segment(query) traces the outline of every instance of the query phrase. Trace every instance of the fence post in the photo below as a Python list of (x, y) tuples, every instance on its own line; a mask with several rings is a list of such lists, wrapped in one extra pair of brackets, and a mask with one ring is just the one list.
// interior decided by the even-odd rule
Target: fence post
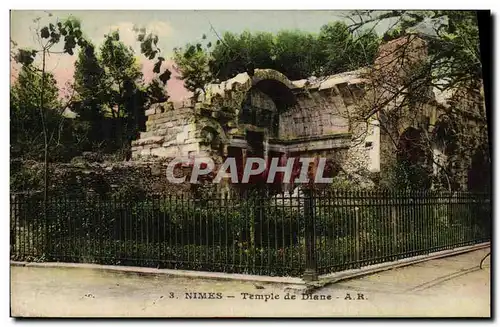
[(44, 254), (45, 260), (50, 260), (50, 251), (51, 253), (49, 234), (50, 234), (48, 218), (48, 207), (47, 198), (45, 195), (43, 202), (43, 214), (44, 226), (45, 242), (44, 247), (45, 249)]
[(303, 189), (304, 197), (304, 208), (305, 230), (306, 260), (305, 271), (303, 277), (304, 281), (314, 281), (318, 280), (317, 270), (316, 253), (316, 247), (315, 240), (316, 242), (315, 223), (314, 198), (313, 197), (312, 190), (308, 189)]
[(396, 209), (392, 204), (390, 208), (391, 212), (391, 224), (392, 244), (392, 251), (393, 255), (397, 258), (399, 252), (397, 239), (398, 237), (397, 214)]
[(18, 200), (16, 195), (11, 195), (10, 198), (11, 203), (10, 222), (10, 258), (12, 258), (13, 254), (17, 259), (17, 225), (18, 211), (19, 213), (18, 206)]
[(360, 225), (359, 212), (359, 208), (357, 205), (355, 208), (355, 256), (356, 266), (358, 266), (360, 261), (360, 252), (361, 232)]

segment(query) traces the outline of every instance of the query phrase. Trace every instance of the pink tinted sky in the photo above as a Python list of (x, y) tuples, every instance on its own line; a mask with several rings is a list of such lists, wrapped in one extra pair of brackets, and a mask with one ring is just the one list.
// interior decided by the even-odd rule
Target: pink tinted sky
[[(11, 40), (15, 41), (19, 47), (37, 48), (37, 42), (34, 36), (34, 29), (38, 25), (33, 20), (39, 16), (41, 25), (73, 15), (81, 20), (83, 33), (97, 45), (101, 44), (106, 33), (118, 29), (122, 41), (133, 48), (142, 65), (145, 81), (151, 80), (153, 63), (140, 54), (139, 45), (135, 40), (135, 34), (132, 29), (136, 25), (155, 32), (159, 37), (159, 45), (165, 58), (171, 58), (174, 47), (181, 47), (187, 43), (199, 41), (204, 33), (210, 41), (216, 39), (216, 34), (211, 30), (212, 26), (220, 34), (229, 31), (236, 33), (240, 33), (246, 30), (276, 32), (286, 29), (298, 29), (315, 33), (319, 31), (321, 26), (333, 21), (345, 20), (346, 12), (334, 11), (300, 11), (296, 10), (266, 11), (166, 11), (129, 11), (123, 10), (97, 11), (85, 10), (83, 11), (51, 11), (51, 16), (45, 11), (11, 11), (10, 30)], [(53, 55), (48, 60), (48, 69), (54, 73), (60, 87), (63, 91), (67, 83), (72, 81), (76, 56), (62, 55)], [(176, 101), (187, 97), (191, 94), (184, 88), (183, 81), (178, 79), (178, 74), (172, 66), (172, 60), (167, 60), (167, 67), (172, 70), (172, 75), (167, 84), (167, 90), (172, 100)], [(12, 62), (11, 67), (11, 82), (17, 75), (17, 66)]]

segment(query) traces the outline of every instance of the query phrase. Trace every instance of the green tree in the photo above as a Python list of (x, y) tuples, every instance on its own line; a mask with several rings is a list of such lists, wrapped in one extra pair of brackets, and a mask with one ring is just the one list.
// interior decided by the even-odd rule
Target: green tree
[(380, 44), (380, 39), (372, 30), (363, 30), (358, 33), (352, 33), (346, 24), (341, 22), (336, 22), (322, 26), (318, 39), (320, 51), (324, 52), (321, 63), (322, 75), (334, 74), (357, 69), (361, 67), (368, 66), (373, 63)]
[[(422, 39), (426, 42), (427, 56), (410, 67), (405, 67), (404, 78), (399, 79), (387, 69), (392, 64), (373, 67), (374, 82), (372, 87), (385, 90), (378, 93), (365, 116), (366, 120), (375, 115), (382, 117), (392, 117), (390, 121), (401, 119), (417, 119), (408, 114), (408, 110), (415, 112), (423, 109), (418, 107), (426, 102), (434, 104), (434, 94), (440, 91), (448, 93), (446, 106), (440, 106), (440, 118), (432, 124), (435, 128), (423, 128), (421, 147), (432, 161), (427, 164), (437, 165), (439, 174), (435, 179), (444, 187), (450, 190), (464, 184), (459, 173), (469, 164), (470, 158), (483, 143), (488, 144), (487, 123), (482, 82), (482, 71), (477, 14), (473, 11), (452, 11), (440, 10), (426, 11), (395, 10), (386, 12), (374, 11), (363, 11), (353, 12), (351, 30), (362, 28), (385, 21), (391, 26), (384, 35), (384, 40), (388, 41), (398, 38), (397, 46), (388, 55), (392, 56), (391, 63), (411, 62), (412, 51), (406, 51), (415, 45), (417, 38)], [(437, 141), (448, 145), (444, 148), (447, 158), (446, 164), (434, 160), (433, 151)], [(381, 120), (381, 128), (390, 134), (390, 127)], [(485, 154), (484, 161), (490, 162), (489, 154)], [(386, 107), (392, 103), (391, 112), (387, 112)], [(391, 139), (397, 147), (397, 136)], [(413, 121), (413, 125), (420, 126), (418, 121)]]
[(246, 72), (252, 75), (254, 68), (264, 68), (277, 69), (292, 80), (307, 78), (313, 75), (319, 76), (333, 74), (366, 66), (372, 63), (376, 55), (380, 39), (372, 31), (366, 31), (351, 33), (346, 24), (339, 22), (323, 26), (318, 35), (296, 30), (288, 31), (284, 30), (276, 34), (261, 32), (252, 33), (247, 31), (237, 34), (227, 32), (220, 36), (216, 33), (217, 39), (214, 46), (204, 35), (200, 41), (188, 44), (184, 47), (175, 49), (173, 58), (177, 68), (180, 72), (180, 78), (184, 80), (186, 88), (194, 92), (202, 89), (208, 83), (222, 81), (233, 77), (239, 73)]
[(276, 35), (272, 51), (276, 69), (284, 74), (289, 78), (293, 80), (305, 78), (314, 75), (318, 76), (322, 74), (322, 64), (324, 63), (325, 55), (321, 48), (321, 44), (316, 36), (312, 34), (299, 31), (281, 31)]
[[(15, 158), (39, 159), (43, 159), (43, 128), (39, 113), (40, 95), (42, 92), (42, 78), (41, 74), (27, 67), (22, 67), (16, 80), (12, 86), (10, 92), (11, 144), (11, 156)], [(58, 121), (60, 118), (60, 108), (61, 104), (58, 95), (58, 88), (55, 80), (52, 74), (47, 73), (43, 87), (44, 99), (45, 107), (48, 109), (46, 113), (48, 129), (51, 133), (57, 130)]]
[(197, 45), (187, 44), (185, 49), (174, 48), (174, 60), (177, 68), (180, 72), (180, 76), (179, 78), (184, 80), (184, 86), (189, 90), (195, 93), (195, 94), (207, 84), (214, 81), (214, 75), (210, 68), (210, 57), (208, 52), (198, 43)]
[(141, 107), (139, 89), (142, 82), (143, 75), (140, 66), (132, 48), (120, 41), (119, 32), (115, 31), (106, 36), (104, 41), (100, 48), (100, 61), (104, 72), (104, 94), (106, 114), (112, 117), (116, 122), (116, 127), (115, 134), (117, 138), (118, 147), (121, 148), (128, 143), (122, 142), (131, 138), (135, 138), (139, 123), (140, 117), (139, 107)]
[(153, 103), (162, 102), (168, 99), (165, 87), (170, 75), (170, 70), (161, 68), (165, 58), (161, 57), (161, 50), (157, 47), (158, 37), (152, 33), (147, 34), (145, 28), (135, 28), (141, 47), (141, 52), (149, 60), (157, 59), (153, 69), (154, 77), (152, 81), (146, 85), (143, 79), (143, 75), (139, 61), (133, 49), (121, 41), (119, 31), (116, 30), (105, 36), (104, 41), (97, 50), (92, 44), (81, 50), (78, 59), (75, 64), (74, 87), (80, 99), (75, 109), (80, 115), (80, 119), (87, 122), (90, 126), (88, 135), (94, 145), (104, 145), (109, 152), (119, 150), (127, 152), (130, 145), (130, 141), (137, 138), (139, 131), (144, 130), (145, 118), (144, 111)]
[[(45, 215), (48, 196), (48, 167), (49, 153), (50, 131), (48, 127), (48, 117), (52, 112), (47, 106), (49, 103), (46, 98), (46, 87), (48, 75), (46, 69), (46, 60), (48, 55), (62, 53), (59, 51), (54, 51), (54, 46), (62, 42), (63, 46), (63, 54), (73, 55), (74, 49), (78, 46), (84, 48), (87, 46), (87, 42), (83, 35), (80, 21), (72, 16), (62, 21), (56, 20), (55, 24), (51, 23), (45, 26), (39, 26), (39, 19), (34, 20), (38, 25), (34, 32), (40, 46), (40, 49), (19, 49), (14, 56), (15, 61), (23, 66), (23, 68), (31, 70), (40, 74), (40, 81), (38, 109), (39, 115), (41, 121), (44, 147), (44, 208)], [(41, 56), (41, 66), (39, 69), (35, 64), (35, 60), (37, 56)]]
[(216, 44), (213, 50), (210, 54), (210, 70), (215, 77), (219, 80), (225, 80), (232, 77), (242, 72), (251, 72), (255, 68), (274, 68), (273, 51), (274, 42), (272, 33), (257, 32), (253, 34), (247, 31), (239, 35), (233, 34), (228, 32), (224, 34), (222, 40)]
[(463, 86), (476, 88), (482, 77), (479, 43), (479, 32), (477, 22), (477, 13), (472, 11), (436, 10), (423, 11), (395, 10), (388, 12), (379, 12), (370, 10), (353, 12), (353, 19), (354, 23), (350, 26), (350, 30), (356, 30), (375, 23), (392, 19), (397, 19), (391, 26), (384, 35), (384, 40), (388, 41), (408, 34), (417, 34), (428, 42), (429, 61), (427, 65), (427, 70), (422, 70), (420, 76), (416, 76), (410, 83), (417, 83), (418, 79), (431, 72), (433, 77), (432, 86), (443, 91)]
[(105, 72), (96, 54), (94, 45), (90, 43), (87, 47), (79, 52), (75, 66), (74, 81), (73, 88), (77, 94), (79, 100), (73, 105), (73, 110), (79, 115), (78, 120), (81, 125), (86, 129), (86, 137), (90, 144), (96, 145), (103, 141), (102, 130), (102, 122), (104, 118), (105, 106), (109, 101), (106, 101), (107, 92), (105, 83), (106, 79)]

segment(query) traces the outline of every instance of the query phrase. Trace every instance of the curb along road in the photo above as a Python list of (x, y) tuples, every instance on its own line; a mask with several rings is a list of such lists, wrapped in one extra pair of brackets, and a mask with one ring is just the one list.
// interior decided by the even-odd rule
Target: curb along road
[[(379, 272), (394, 269), (427, 261), (456, 255), (489, 247), (491, 242), (489, 242), (447, 250), (438, 252), (375, 265), (320, 276), (318, 281), (307, 283), (300, 278), (296, 277), (279, 277), (223, 273), (166, 269), (147, 268), (143, 267), (119, 266), (74, 263), (54, 262), (30, 262), (10, 261), (11, 266), (19, 266), (49, 268), (72, 268), (89, 269), (122, 272), (127, 273), (150, 274), (164, 275), (176, 277), (210, 279), (219, 280), (227, 280), (247, 282), (256, 282), (288, 285), (291, 287), (296, 286), (301, 290), (308, 292), (312, 292), (321, 287), (341, 281)], [(451, 275), (467, 273), (464, 270)], [(477, 269), (471, 268), (473, 270), (479, 269), (479, 262)]]

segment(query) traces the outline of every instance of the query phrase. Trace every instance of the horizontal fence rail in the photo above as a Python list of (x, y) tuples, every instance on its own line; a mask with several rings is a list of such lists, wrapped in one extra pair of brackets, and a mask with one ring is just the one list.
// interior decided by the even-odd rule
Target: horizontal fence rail
[(187, 196), (159, 196), (142, 199), (112, 197), (104, 199), (95, 197), (75, 198), (50, 197), (45, 206), (42, 198), (35, 196), (11, 195), (11, 259), (27, 261), (52, 261), (122, 265), (281, 276), (304, 276), (330, 273), (478, 243), (490, 240), (491, 226), (491, 203), (489, 194), (467, 193), (406, 192), (317, 192), (305, 191), (299, 195), (278, 194), (271, 196), (248, 194), (198, 199)]

